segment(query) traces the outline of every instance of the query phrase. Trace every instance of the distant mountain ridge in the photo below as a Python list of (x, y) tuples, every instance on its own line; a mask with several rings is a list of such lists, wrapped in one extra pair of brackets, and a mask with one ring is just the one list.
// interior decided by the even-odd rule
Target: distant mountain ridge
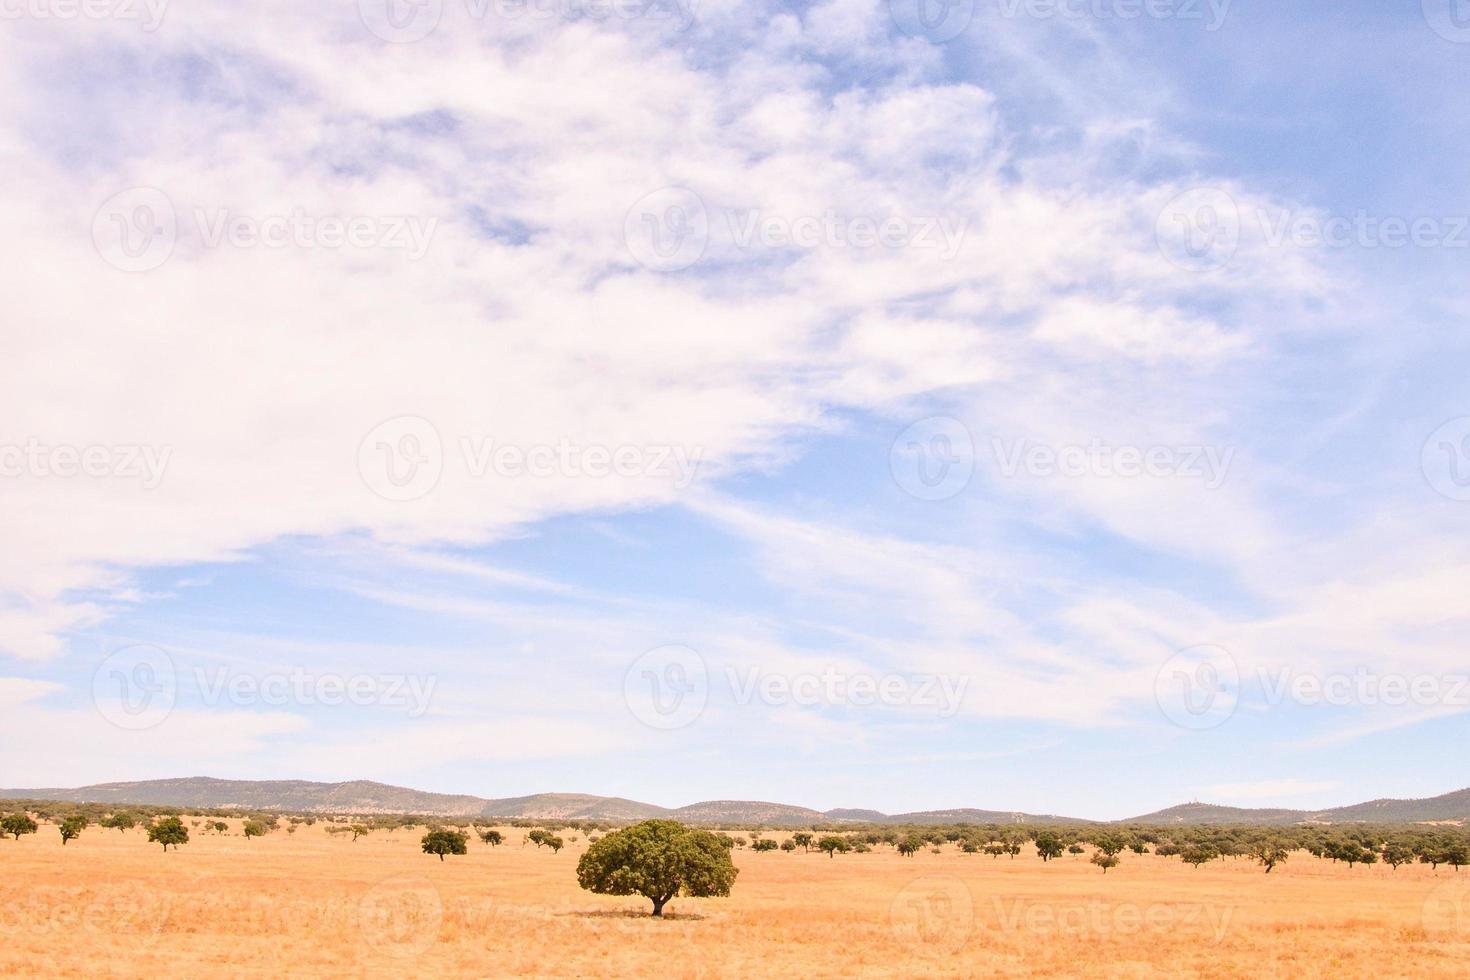
[(1403, 823), (1438, 821), (1462, 821), (1470, 819), (1470, 787), (1427, 799), (1379, 799), (1357, 804), (1315, 811), (1288, 809), (1248, 809), (1200, 803), (1184, 804), (1134, 818), (1125, 822), (1148, 823), (1238, 824), (1283, 825), (1298, 823), (1350, 823), (1354, 822)]
[[(296, 780), (228, 780), (205, 777), (96, 784), (77, 788), (0, 789), (0, 799), (26, 799), (100, 803), (349, 814), (408, 814), (462, 818), (491, 817), (514, 819), (632, 821), (658, 817), (698, 824), (801, 826), (822, 823), (1007, 824), (1108, 823), (1064, 816), (966, 808), (886, 814), (876, 810), (844, 808), (822, 811), (794, 805), (755, 801), (705, 801), (673, 809), (622, 798), (583, 794), (549, 793), (500, 799), (422, 791), (365, 780), (331, 783)], [(1364, 822), (1399, 823), (1470, 820), (1469, 788), (1419, 800), (1381, 799), (1319, 811), (1239, 808), (1194, 802), (1113, 823), (1285, 825), (1306, 822), (1335, 823)]]

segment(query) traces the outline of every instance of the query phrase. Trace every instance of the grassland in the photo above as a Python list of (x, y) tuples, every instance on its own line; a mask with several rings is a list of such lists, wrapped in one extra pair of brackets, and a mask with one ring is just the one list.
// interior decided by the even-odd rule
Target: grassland
[(587, 841), (578, 838), (558, 854), (520, 843), (525, 831), (502, 827), (508, 844), (494, 849), (472, 840), (470, 854), (441, 861), (418, 851), (422, 828), (350, 838), (326, 835), (323, 824), (246, 840), (235, 820), (225, 836), (195, 831), (192, 842), (166, 854), (137, 831), (92, 829), (63, 848), (55, 828), (0, 844), (0, 976), (160, 977), (403, 976), (876, 977), (1464, 977), (1470, 960), (1470, 873), (1422, 866), (1352, 868), (1297, 853), (1268, 876), (1246, 859), (1219, 860), (1196, 870), (1174, 859), (1124, 854), (1122, 866), (1104, 875), (1080, 855), (1044, 864), (1029, 852), (1015, 859), (962, 854), (952, 846), (904, 859), (886, 847), (865, 855), (736, 851), (740, 876), (730, 899), (675, 900), (665, 921), (649, 918), (643, 899), (596, 896), (577, 889), (573, 868)]

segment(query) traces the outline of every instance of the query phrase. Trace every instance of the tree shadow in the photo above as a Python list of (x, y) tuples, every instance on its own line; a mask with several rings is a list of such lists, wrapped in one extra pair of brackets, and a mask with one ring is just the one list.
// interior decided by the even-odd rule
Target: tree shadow
[(706, 915), (690, 912), (675, 912), (666, 909), (661, 917), (654, 917), (650, 911), (627, 909), (621, 910), (589, 910), (558, 913), (559, 917), (570, 917), (594, 919), (641, 920), (695, 921), (707, 919)]

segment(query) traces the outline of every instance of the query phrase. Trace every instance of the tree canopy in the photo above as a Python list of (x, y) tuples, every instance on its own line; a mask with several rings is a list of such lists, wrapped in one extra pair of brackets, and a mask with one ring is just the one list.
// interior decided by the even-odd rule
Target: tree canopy
[(595, 893), (613, 895), (640, 895), (652, 901), (654, 916), (661, 916), (666, 903), (678, 895), (693, 897), (727, 897), (738, 874), (728, 850), (712, 832), (690, 828), (672, 820), (648, 820), (609, 834), (592, 844), (579, 861), (576, 874), (581, 887)]

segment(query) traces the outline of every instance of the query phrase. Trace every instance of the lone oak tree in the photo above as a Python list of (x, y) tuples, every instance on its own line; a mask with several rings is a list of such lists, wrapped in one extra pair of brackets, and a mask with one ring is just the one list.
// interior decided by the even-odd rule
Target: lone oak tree
[(713, 832), (692, 829), (672, 820), (648, 820), (606, 835), (590, 846), (578, 862), (577, 875), (580, 887), (595, 893), (613, 895), (641, 895), (653, 902), (653, 916), (661, 916), (666, 902), (681, 894), (690, 897), (727, 897), (738, 873), (727, 849)]

